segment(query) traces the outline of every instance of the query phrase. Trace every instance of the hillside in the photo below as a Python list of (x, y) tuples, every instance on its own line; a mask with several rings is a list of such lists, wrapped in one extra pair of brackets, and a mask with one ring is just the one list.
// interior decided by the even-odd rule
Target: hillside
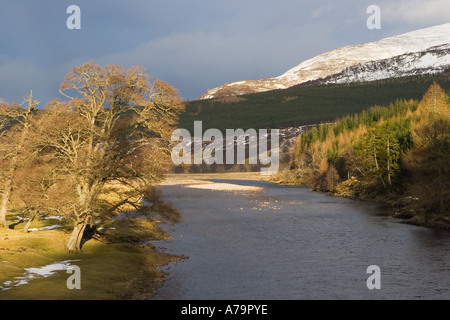
[(436, 75), (413, 76), (361, 83), (297, 87), (281, 90), (277, 90), (234, 97), (227, 97), (205, 100), (199, 100), (187, 102), (185, 111), (180, 117), (179, 127), (193, 132), (193, 124), (195, 120), (203, 121), (203, 129), (216, 128), (220, 130), (241, 128), (246, 129), (296, 127), (324, 122), (331, 122), (340, 117), (350, 114), (355, 114), (375, 105), (386, 105), (398, 99), (410, 99), (419, 100), (435, 80), (444, 90), (450, 90), (450, 70)]
[(450, 228), (449, 196), (450, 166), (450, 95), (434, 82), (419, 101), (398, 101), (386, 107), (373, 108), (367, 112), (346, 117), (332, 124), (324, 124), (312, 129), (298, 138), (293, 149), (290, 166), (276, 177), (276, 181), (283, 183), (308, 186), (313, 190), (329, 192), (337, 196), (383, 202), (393, 206), (397, 217), (408, 219), (413, 223), (446, 228)]
[(280, 76), (257, 80), (244, 80), (228, 83), (208, 91), (198, 99), (207, 99), (261, 92), (278, 89), (285, 89), (300, 84), (312, 81), (321, 81), (325, 83), (348, 83), (386, 79), (396, 77), (431, 74), (441, 72), (450, 67), (450, 23), (413, 31), (373, 42), (343, 47), (322, 54), (307, 60), (292, 68)]

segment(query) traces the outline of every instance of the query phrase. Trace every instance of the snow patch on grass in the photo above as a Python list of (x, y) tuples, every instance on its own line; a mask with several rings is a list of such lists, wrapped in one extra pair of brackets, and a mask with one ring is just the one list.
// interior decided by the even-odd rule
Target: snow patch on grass
[(65, 271), (70, 267), (72, 262), (80, 261), (82, 260), (65, 260), (67, 261), (58, 262), (51, 264), (38, 268), (25, 268), (25, 274), (20, 277), (16, 277), (15, 280), (5, 281), (0, 287), (0, 291), (4, 291), (16, 287), (23, 285), (28, 284), (31, 280), (39, 278), (45, 278), (54, 275), (58, 271)]

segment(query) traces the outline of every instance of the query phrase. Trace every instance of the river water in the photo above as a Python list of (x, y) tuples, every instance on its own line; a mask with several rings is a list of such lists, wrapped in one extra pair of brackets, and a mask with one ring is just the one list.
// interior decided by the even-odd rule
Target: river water
[[(203, 300), (253, 300), (364, 299), (450, 299), (450, 232), (403, 224), (388, 215), (384, 209), (377, 204), (331, 197), (325, 194), (312, 192), (305, 188), (283, 186), (261, 181), (222, 180), (214, 182), (227, 183), (242, 186), (256, 186), (262, 189), (247, 191), (233, 191), (197, 189), (179, 185), (161, 187), (166, 198), (182, 211), (184, 218), (182, 223), (165, 228), (174, 238), (170, 240), (154, 242), (155, 246), (168, 253), (188, 256), (188, 258), (171, 264), (162, 269), (168, 273), (165, 282), (152, 299)], [(380, 289), (368, 290), (367, 281), (372, 274), (367, 273), (367, 268), (373, 265), (380, 267), (379, 279)]]

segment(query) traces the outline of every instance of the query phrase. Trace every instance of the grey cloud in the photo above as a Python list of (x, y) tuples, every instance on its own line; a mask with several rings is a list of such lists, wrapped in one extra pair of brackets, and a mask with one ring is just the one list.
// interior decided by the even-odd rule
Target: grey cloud
[(430, 24), (434, 25), (446, 23), (450, 21), (449, 15), (450, 9), (450, 1), (446, 0), (429, 0), (425, 1), (421, 0), (410, 0), (406, 1), (403, 0), (399, 1), (393, 1), (385, 2), (380, 6), (382, 10), (382, 18), (391, 23), (398, 23), (405, 22), (411, 25), (418, 24)]
[(302, 28), (285, 25), (267, 30), (258, 34), (249, 33), (244, 31), (234, 35), (224, 35), (213, 32), (175, 33), (163, 38), (153, 40), (137, 48), (109, 55), (96, 61), (102, 65), (111, 64), (118, 64), (127, 67), (138, 64), (146, 67), (150, 74), (180, 87), (187, 98), (192, 99), (196, 98), (209, 89), (227, 82), (248, 79), (257, 79), (280, 75), (303, 60), (320, 53), (324, 50), (330, 50), (334, 47), (331, 41), (326, 44), (316, 40), (326, 36), (326, 28), (318, 27), (313, 25), (308, 28)]
[(366, 9), (373, 1), (344, 0), (339, 2), (328, 0), (307, 1), (285, 0), (276, 1), (268, 0), (173, 0), (163, 1), (131, 0), (126, 2), (105, 0), (77, 0), (82, 16), (82, 31), (70, 31), (65, 28), (66, 8), (74, 1), (65, 0), (56, 2), (48, 0), (38, 1), (24, 0), (19, 2), (7, 1), (0, 3), (0, 28), (5, 31), (0, 34), (0, 96), (9, 101), (20, 99), (32, 89), (45, 100), (59, 96), (58, 89), (63, 77), (72, 67), (92, 60), (101, 65), (116, 64), (126, 67), (139, 64), (145, 67), (150, 74), (168, 82), (180, 89), (182, 96), (189, 99), (194, 99), (210, 89), (228, 82), (276, 76), (316, 55), (342, 46), (376, 40), (429, 25), (441, 23), (449, 9), (448, 0), (412, 1), (394, 1), (380, 0), (383, 29), (375, 32), (366, 29)]

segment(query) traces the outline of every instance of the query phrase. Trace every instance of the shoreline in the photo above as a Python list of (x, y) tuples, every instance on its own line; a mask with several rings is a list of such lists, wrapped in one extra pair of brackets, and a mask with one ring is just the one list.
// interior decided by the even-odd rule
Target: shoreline
[[(184, 185), (187, 187), (193, 187), (211, 190), (234, 191), (237, 189), (231, 184), (221, 183), (220, 180), (242, 180), (265, 181), (279, 185), (284, 185), (297, 187), (301, 185), (288, 184), (277, 182), (274, 178), (276, 176), (263, 176), (258, 173), (246, 172), (232, 172), (228, 173), (197, 173), (193, 174), (187, 173), (176, 173), (168, 175), (165, 181), (159, 185), (161, 186), (174, 185)], [(442, 230), (450, 231), (450, 225), (436, 225), (431, 221), (425, 222), (418, 219), (421, 217), (407, 218), (409, 219), (396, 215), (395, 212), (400, 208), (394, 206), (392, 202), (383, 201), (380, 199), (373, 199), (353, 197), (348, 197), (341, 195), (327, 192), (315, 191), (334, 198), (349, 199), (357, 201), (369, 202), (381, 205), (386, 209), (388, 214), (396, 219), (398, 224), (407, 224), (419, 227), (444, 229)], [(160, 285), (164, 285), (165, 280), (165, 276)], [(213, 182), (209, 180), (218, 180)]]
[[(337, 193), (312, 190), (313, 191), (323, 193), (333, 197), (371, 202), (385, 206), (387, 209), (392, 211), (391, 216), (398, 219), (399, 223), (403, 223), (423, 227), (432, 228), (450, 231), (450, 218), (443, 216), (434, 216), (431, 214), (426, 214), (416, 213), (415, 215), (411, 213), (413, 209), (402, 203), (401, 202), (404, 197), (401, 197), (395, 201), (384, 199), (369, 198), (365, 197), (348, 196)], [(227, 172), (223, 173), (178, 173), (168, 174), (166, 181), (159, 185), (196, 184), (211, 184), (210, 180), (244, 180), (265, 181), (280, 185), (293, 186), (308, 186), (294, 184), (284, 183), (275, 179), (277, 175), (272, 175), (266, 176), (262, 175), (258, 172)]]
[[(171, 237), (160, 228), (159, 222), (140, 219), (122, 219), (109, 222), (104, 225), (104, 230), (95, 238), (87, 240), (82, 248), (82, 253), (68, 253), (64, 246), (69, 236), (68, 230), (64, 228), (49, 230), (43, 230), (27, 233), (23, 232), (20, 225), (16, 225), (14, 229), (6, 228), (0, 228), (0, 239), (2, 244), (0, 248), (0, 301), (17, 300), (147, 300), (164, 281), (165, 274), (159, 268), (173, 261), (179, 260), (181, 257), (161, 252), (147, 242), (167, 239)], [(69, 276), (66, 272), (68, 260), (81, 271), (81, 288), (77, 290), (69, 290), (66, 284)], [(37, 221), (33, 223), (42, 225), (47, 221)], [(50, 267), (51, 272), (43, 272)]]
[(318, 190), (314, 190), (303, 184), (297, 184), (287, 181), (277, 179), (277, 175), (273, 175), (270, 182), (281, 185), (292, 186), (301, 186), (309, 188), (312, 192), (318, 192), (326, 194), (332, 197), (376, 203), (386, 207), (386, 209), (391, 210), (391, 217), (398, 219), (399, 223), (402, 223), (416, 226), (450, 231), (450, 217), (442, 215), (434, 215), (431, 213), (422, 213), (420, 209), (411, 205), (411, 203), (407, 203), (411, 197), (405, 196), (399, 196), (396, 198), (389, 199), (386, 197), (380, 196), (376, 197), (364, 196), (357, 196), (353, 194), (344, 192), (338, 190), (338, 188), (333, 191), (329, 191), (327, 192)]
[(164, 180), (157, 184), (156, 186), (175, 185), (197, 183), (212, 183), (206, 180), (243, 180), (266, 181), (270, 181), (270, 176), (266, 176), (262, 175), (258, 172), (227, 172), (225, 173), (175, 173), (167, 174)]
[[(68, 293), (61, 289), (62, 294), (45, 289), (54, 286), (59, 282), (65, 283), (66, 274), (59, 274), (46, 279), (38, 279), (23, 287), (15, 289), (16, 292), (0, 291), (0, 300), (12, 300), (25, 298), (32, 299), (50, 299), (87, 300), (91, 299), (114, 300), (147, 300), (154, 296), (159, 288), (164, 284), (167, 274), (161, 269), (174, 261), (186, 258), (184, 255), (176, 256), (160, 251), (155, 244), (143, 245), (144, 241), (163, 241), (172, 237), (165, 233), (157, 221), (148, 221), (143, 225), (128, 226), (114, 234), (112, 240), (107, 243), (92, 239), (85, 244), (82, 254), (72, 255), (65, 253), (62, 245), (68, 236), (64, 230), (48, 230), (24, 234), (17, 225), (15, 229), (0, 229), (0, 237), (3, 241), (3, 247), (0, 252), (7, 253), (2, 261), (4, 277), (0, 277), (0, 285), (7, 280), (13, 279), (17, 272), (11, 269), (35, 267), (51, 263), (73, 259), (81, 259), (85, 261), (77, 262), (86, 274), (85, 291)], [(290, 185), (274, 181), (272, 176), (264, 176), (256, 172), (229, 172), (231, 173), (168, 174), (163, 181), (155, 185), (155, 187), (177, 185), (183, 185), (193, 188), (202, 188), (210, 190), (227, 191), (255, 190), (253, 186), (242, 186), (220, 181), (227, 180), (265, 181), (280, 185)], [(120, 284), (111, 278), (111, 287), (116, 284), (117, 288), (108, 292), (90, 292), (99, 288), (89, 289), (95, 282), (96, 269), (110, 267), (119, 268), (125, 263), (130, 269), (137, 269), (128, 278), (129, 273), (118, 270), (112, 273), (110, 277), (126, 277), (128, 284)], [(407, 219), (394, 214), (396, 208), (390, 203), (368, 199), (352, 198), (320, 191), (331, 197), (344, 198), (387, 205), (388, 210), (392, 210), (392, 216), (402, 223), (423, 227), (450, 230), (449, 225), (435, 224), (434, 220), (423, 221), (421, 216)], [(39, 241), (39, 247), (28, 247), (30, 242)], [(56, 244), (48, 240), (49, 238), (60, 239)], [(20, 262), (28, 256), (28, 263)]]
[[(329, 260), (334, 262), (345, 270), (349, 263), (359, 263), (359, 257), (370, 265), (373, 252), (377, 252), (378, 263), (396, 256), (401, 264), (402, 258), (396, 254), (398, 247), (407, 248), (414, 262), (415, 249), (423, 249), (426, 257), (427, 249), (410, 240), (418, 235), (431, 243), (433, 234), (444, 235), (448, 241), (448, 234), (434, 231), (427, 228), (409, 227), (390, 217), (391, 212), (376, 203), (355, 199), (343, 199), (339, 197), (332, 197), (322, 192), (311, 192), (307, 187), (287, 187), (265, 182), (251, 181), (226, 181), (231, 175), (212, 176), (203, 174), (194, 178), (204, 181), (209, 179), (219, 185), (223, 182), (239, 185), (264, 187), (264, 192), (236, 192), (188, 189), (185, 185), (164, 188), (166, 199), (184, 211), (186, 221), (169, 231), (175, 240), (158, 244), (167, 252), (191, 256), (182, 263), (174, 263), (162, 269), (170, 273), (151, 300), (178, 299), (201, 299), (208, 296), (212, 298), (228, 298), (227, 294), (233, 290), (220, 287), (221, 280), (234, 288), (239, 288), (240, 282), (233, 279), (233, 273), (243, 274), (243, 277), (253, 279), (248, 285), (248, 289), (255, 285), (254, 291), (242, 291), (246, 298), (251, 298), (265, 290), (256, 289), (259, 277), (252, 278), (256, 271), (260, 271), (271, 279), (270, 273), (258, 268), (247, 268), (245, 260), (253, 267), (259, 266), (262, 257), (280, 267), (285, 265), (272, 258), (287, 254), (281, 261), (293, 261), (289, 251), (300, 252), (299, 259), (294, 262), (311, 261), (329, 266)], [(320, 280), (313, 277), (317, 274), (304, 271), (305, 282)], [(374, 245), (374, 251), (366, 252), (366, 242)], [(339, 253), (330, 249), (335, 247), (343, 250)], [(183, 183), (180, 175), (173, 178)], [(232, 252), (239, 247), (236, 256)], [(308, 287), (313, 292), (314, 285)], [(390, 252), (387, 247), (396, 249)], [(267, 297), (273, 296), (267, 291)], [(206, 189), (209, 184), (202, 184)], [(297, 293), (302, 296), (301, 289)], [(345, 256), (349, 261), (342, 260)]]

